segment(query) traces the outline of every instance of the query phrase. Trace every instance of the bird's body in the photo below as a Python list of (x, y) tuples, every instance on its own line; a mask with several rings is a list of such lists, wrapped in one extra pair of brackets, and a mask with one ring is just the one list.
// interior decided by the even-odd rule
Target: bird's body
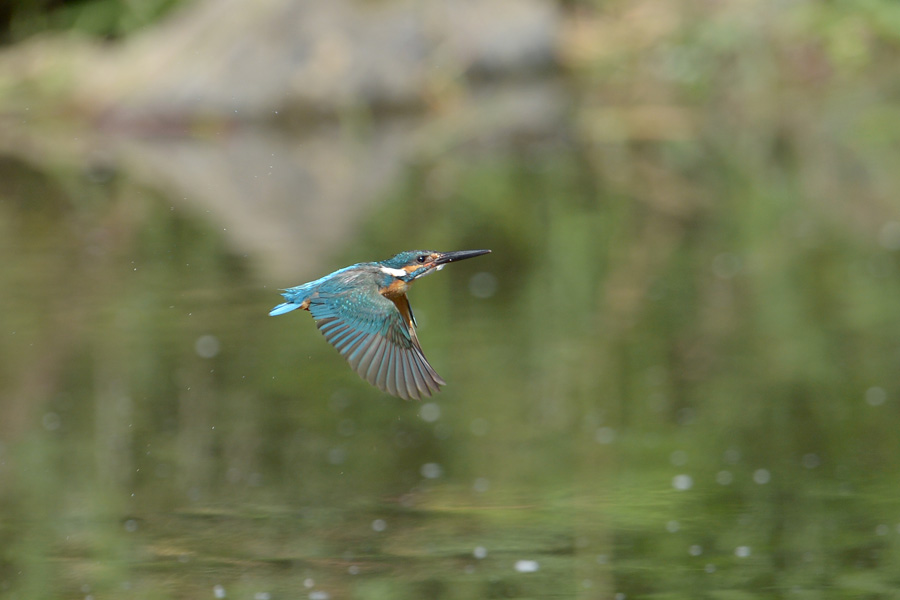
[(413, 281), (443, 267), (448, 263), (485, 254), (489, 249), (457, 252), (413, 251), (403, 252), (385, 261), (360, 263), (339, 270), (314, 281), (284, 290), (282, 294), (287, 301), (270, 310), (271, 317), (299, 309), (309, 310), (327, 340), (344, 356), (359, 375), (382, 390), (405, 399), (418, 399), (440, 389), (446, 383), (434, 370), (425, 358), (415, 332), (416, 323), (406, 292)]

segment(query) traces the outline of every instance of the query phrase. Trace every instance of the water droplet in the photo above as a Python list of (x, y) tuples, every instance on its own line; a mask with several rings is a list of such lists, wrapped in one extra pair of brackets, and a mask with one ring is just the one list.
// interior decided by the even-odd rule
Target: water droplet
[(201, 358), (213, 358), (220, 352), (220, 344), (218, 338), (212, 335), (203, 335), (198, 338), (195, 343), (195, 351)]
[(483, 477), (479, 477), (474, 481), (473, 486), (474, 491), (481, 493), (486, 492), (489, 488), (490, 484), (488, 479)]
[(539, 570), (539, 563), (534, 560), (519, 560), (515, 563), (514, 567), (517, 572), (524, 573), (531, 573), (535, 572)]
[(335, 465), (339, 465), (344, 463), (346, 459), (346, 453), (344, 449), (340, 448), (334, 448), (329, 451), (328, 456), (328, 463)]
[(666, 530), (671, 533), (674, 533), (680, 530), (680, 525), (678, 521), (674, 520), (669, 520), (666, 525)]
[(134, 532), (138, 529), (138, 525), (137, 521), (133, 519), (125, 520), (124, 526), (125, 530), (129, 532)]
[(677, 466), (683, 466), (687, 461), (687, 453), (682, 450), (675, 450), (670, 456), (670, 461), (672, 465)]
[(487, 555), (487, 549), (482, 546), (477, 546), (473, 551), (473, 556), (477, 559), (484, 559)]
[(433, 422), (438, 420), (441, 415), (440, 407), (436, 403), (430, 402), (422, 405), (419, 414), (421, 419), (427, 422)]
[(771, 477), (770, 472), (766, 469), (757, 469), (753, 474), (753, 478), (754, 482), (761, 485), (766, 484), (770, 481)]
[(745, 558), (751, 555), (751, 551), (750, 547), (746, 546), (738, 546), (735, 550), (735, 556), (741, 558)]
[(716, 482), (721, 485), (728, 485), (733, 482), (733, 477), (732, 473), (726, 470), (721, 470), (716, 475)]
[(371, 526), (373, 530), (377, 532), (381, 532), (385, 530), (387, 526), (385, 521), (382, 519), (377, 519), (372, 522)]
[(876, 535), (883, 536), (888, 534), (889, 530), (889, 529), (888, 525), (884, 524), (880, 524), (875, 528)]
[(702, 546), (698, 545), (691, 545), (688, 550), (688, 553), (692, 556), (697, 556), (701, 555), (703, 551)]
[(215, 598), (221, 599), (226, 597), (226, 593), (225, 588), (221, 585), (216, 584), (213, 588), (213, 593)]
[(686, 474), (679, 474), (674, 477), (672, 483), (673, 487), (677, 490), (681, 491), (685, 491), (689, 489), (693, 486), (693, 480), (691, 476)]
[(872, 406), (877, 406), (881, 405), (885, 402), (887, 395), (883, 388), (875, 386), (868, 389), (865, 394), (865, 399), (868, 404)]
[(441, 466), (437, 463), (426, 463), (421, 466), (420, 471), (422, 476), (428, 479), (435, 479), (441, 476), (443, 471)]

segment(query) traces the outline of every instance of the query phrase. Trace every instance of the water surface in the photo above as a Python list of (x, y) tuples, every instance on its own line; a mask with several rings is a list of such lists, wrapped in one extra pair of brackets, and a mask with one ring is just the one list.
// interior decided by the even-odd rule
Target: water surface
[[(655, 191), (661, 173), (685, 176), (716, 161), (688, 142), (634, 149), (629, 173), (607, 171), (622, 148), (545, 141), (405, 165), (375, 196), (330, 215), (336, 232), (313, 254), (267, 263), (283, 249), (283, 228), (269, 239), (265, 224), (178, 192), (119, 162), (72, 159), (46, 164), (11, 153), (0, 159), (0, 327), (0, 592), (7, 598), (665, 598), (895, 597), (898, 581), (900, 416), (898, 401), (898, 222), (875, 223), (873, 236), (845, 225), (843, 217), (788, 186), (764, 192), (743, 186), (740, 167), (721, 162), (717, 177), (699, 178), (688, 196)], [(379, 259), (411, 247), (494, 250), (416, 284), (410, 294), (426, 354), (449, 386), (426, 402), (402, 402), (362, 382), (323, 339), (307, 313), (268, 318), (278, 291), (354, 262)], [(289, 226), (298, 238), (320, 234), (321, 218), (307, 220), (297, 205)], [(262, 132), (253, 143), (283, 156), (284, 139)], [(266, 190), (290, 199), (296, 181)], [(786, 167), (781, 182), (803, 177)]]

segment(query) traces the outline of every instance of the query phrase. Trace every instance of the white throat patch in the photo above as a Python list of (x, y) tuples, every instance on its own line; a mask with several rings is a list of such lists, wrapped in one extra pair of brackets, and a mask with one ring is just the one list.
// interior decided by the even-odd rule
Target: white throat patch
[(381, 271), (387, 274), (397, 278), (403, 277), (407, 275), (406, 271), (402, 269), (395, 269), (383, 266), (381, 266)]

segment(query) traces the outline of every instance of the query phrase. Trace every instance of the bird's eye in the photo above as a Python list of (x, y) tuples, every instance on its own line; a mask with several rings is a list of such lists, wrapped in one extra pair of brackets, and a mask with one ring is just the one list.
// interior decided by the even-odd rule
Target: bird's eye
[(424, 263), (428, 257), (425, 255), (419, 255), (416, 259), (417, 262), (420, 263)]

